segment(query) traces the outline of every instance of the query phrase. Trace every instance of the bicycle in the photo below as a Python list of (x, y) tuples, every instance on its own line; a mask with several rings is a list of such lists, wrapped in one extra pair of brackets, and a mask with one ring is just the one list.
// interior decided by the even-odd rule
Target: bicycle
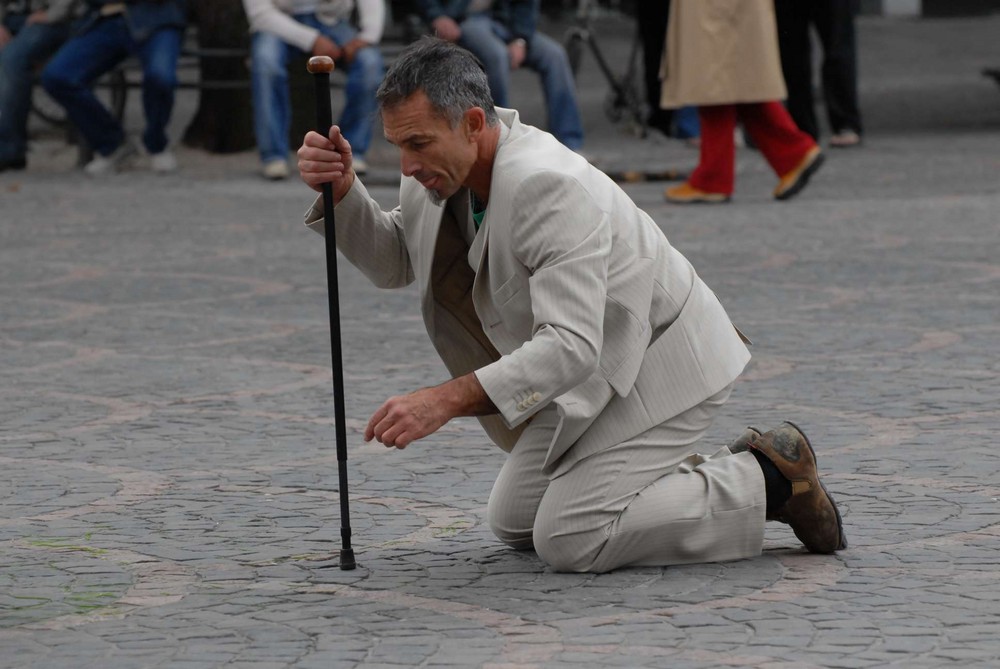
[(647, 130), (645, 121), (647, 110), (637, 80), (640, 76), (641, 42), (638, 26), (631, 46), (626, 70), (621, 77), (616, 76), (600, 48), (592, 24), (595, 18), (599, 18), (602, 11), (596, 0), (580, 0), (576, 15), (576, 24), (567, 29), (563, 41), (573, 74), (577, 76), (582, 63), (585, 47), (589, 49), (611, 89), (605, 99), (604, 111), (610, 121), (617, 123), (628, 117), (633, 128), (640, 137), (645, 137)]

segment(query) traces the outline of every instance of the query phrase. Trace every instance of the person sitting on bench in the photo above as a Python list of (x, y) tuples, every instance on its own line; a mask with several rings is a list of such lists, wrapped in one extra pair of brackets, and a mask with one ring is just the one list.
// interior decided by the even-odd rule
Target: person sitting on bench
[(89, 8), (81, 31), (59, 50), (42, 72), (42, 84), (46, 91), (65, 108), (68, 116), (97, 155), (83, 168), (87, 174), (98, 177), (127, 167), (140, 148), (126, 137), (121, 123), (100, 101), (93, 92), (93, 83), (102, 75), (130, 56), (138, 57), (143, 70), (142, 97), (146, 126), (141, 146), (149, 155), (152, 170), (163, 173), (176, 171), (177, 160), (168, 147), (167, 126), (172, 112), (177, 82), (177, 67), (186, 21), (185, 0), (134, 0), (126, 3), (103, 0), (86, 0)]
[[(296, 54), (326, 55), (346, 68), (347, 80), (345, 93), (346, 103), (339, 125), (355, 149), (355, 169), (363, 173), (367, 168), (364, 157), (370, 145), (376, 111), (375, 94), (384, 74), (384, 62), (377, 44), (381, 41), (385, 20), (385, 0), (242, 0), (252, 31), (251, 54), (251, 76), (256, 138), (264, 177), (275, 180), (287, 178), (291, 111), (288, 72), (288, 60)], [(356, 6), (359, 28), (349, 22)]]
[(69, 36), (72, 16), (78, 0), (5, 0), (0, 3), (0, 171), (25, 169), (27, 162), (27, 126), (35, 68), (49, 58)]

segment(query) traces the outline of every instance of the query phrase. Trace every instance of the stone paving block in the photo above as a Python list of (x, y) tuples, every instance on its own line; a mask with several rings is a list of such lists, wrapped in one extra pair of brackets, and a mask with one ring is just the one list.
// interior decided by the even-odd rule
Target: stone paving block
[[(772, 425), (791, 416), (807, 430), (845, 518), (851, 548), (832, 557), (807, 555), (788, 527), (770, 524), (760, 558), (716, 565), (626, 569), (600, 576), (554, 573), (531, 552), (510, 551), (493, 538), (485, 519), (489, 491), (504, 457), (468, 418), (399, 453), (360, 439), (367, 417), (387, 397), (448, 378), (422, 328), (418, 288), (378, 291), (344, 262), (340, 268), (352, 524), (358, 569), (338, 570), (339, 518), (323, 245), (300, 222), (313, 194), (296, 180), (271, 184), (257, 179), (252, 152), (218, 157), (180, 147), (181, 171), (159, 179), (141, 169), (104, 180), (78, 180), (62, 136), (36, 126), (29, 170), (0, 173), (0, 369), (0, 666), (38, 669), (404, 667), (792, 667), (899, 668), (992, 667), (1000, 663), (997, 552), (1000, 541), (1000, 459), (994, 446), (1000, 389), (1000, 283), (996, 157), (1000, 152), (996, 89), (978, 75), (1000, 28), (1000, 14), (973, 19), (859, 20), (862, 98), (868, 129), (862, 149), (833, 152), (806, 191), (788, 203), (772, 202), (774, 176), (756, 151), (739, 150), (735, 199), (724, 207), (681, 208), (663, 203), (661, 182), (624, 185), (723, 300), (732, 318), (754, 339), (753, 360), (705, 442), (717, 448), (748, 423)], [(661, 137), (629, 135), (603, 116), (607, 82), (596, 67), (583, 67), (577, 79), (590, 151), (607, 170), (629, 166), (692, 168), (697, 154)], [(598, 36), (616, 68), (627, 62), (635, 25), (610, 11)], [(530, 123), (546, 122), (533, 73), (517, 72), (516, 104)], [(393, 149), (376, 136), (370, 161), (385, 172), (396, 168)], [(181, 91), (172, 136), (179, 137), (196, 101)], [(397, 189), (386, 181), (369, 189), (387, 208), (397, 202)], [(130, 110), (129, 131), (142, 131), (141, 110)]]

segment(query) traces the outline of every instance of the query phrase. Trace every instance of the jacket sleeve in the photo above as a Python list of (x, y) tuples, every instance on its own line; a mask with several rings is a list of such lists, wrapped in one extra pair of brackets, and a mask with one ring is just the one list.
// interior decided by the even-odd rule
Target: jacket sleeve
[[(415, 278), (403, 232), (401, 211), (399, 207), (389, 212), (383, 211), (371, 197), (359, 179), (355, 179), (352, 189), (335, 207), (337, 246), (341, 253), (375, 285), (380, 288), (399, 288), (412, 283)], [(325, 236), (325, 226), (322, 197), (320, 195), (306, 213), (305, 222), (307, 227)]]
[(62, 22), (71, 18), (74, 8), (78, 0), (53, 0), (49, 3), (47, 12), (50, 21), (54, 23)]
[(290, 16), (277, 8), (272, 0), (243, 0), (243, 4), (250, 26), (251, 32), (268, 32), (276, 35), (286, 42), (306, 52), (310, 52), (320, 31), (300, 23)]
[(378, 44), (382, 40), (385, 24), (385, 0), (358, 0), (357, 4), (358, 10), (358, 24), (359, 32), (357, 37), (372, 45)]
[(530, 175), (516, 190), (522, 202), (531, 203), (515, 209), (510, 224), (511, 252), (527, 273), (532, 322), (530, 339), (515, 350), (491, 364), (476, 371), (477, 378), (510, 427), (517, 426), (557, 397), (578, 386), (597, 371), (604, 340), (604, 318), (612, 243), (611, 225), (606, 212), (599, 208), (584, 188), (572, 177), (554, 172)]

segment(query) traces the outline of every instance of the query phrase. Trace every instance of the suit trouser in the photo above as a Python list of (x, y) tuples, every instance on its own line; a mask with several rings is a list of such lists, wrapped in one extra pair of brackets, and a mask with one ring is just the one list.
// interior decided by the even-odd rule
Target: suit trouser
[(510, 454), (494, 486), (488, 505), (488, 520), (496, 536), (515, 549), (532, 549), (557, 571), (602, 572), (625, 566), (654, 566), (730, 560), (758, 555), (762, 548), (766, 506), (764, 480), (758, 463), (750, 452), (733, 455), (724, 447), (708, 457), (694, 451), (732, 389), (728, 388), (699, 405), (626, 442), (583, 459), (551, 481), (541, 470), (558, 418), (553, 407), (537, 414)]

